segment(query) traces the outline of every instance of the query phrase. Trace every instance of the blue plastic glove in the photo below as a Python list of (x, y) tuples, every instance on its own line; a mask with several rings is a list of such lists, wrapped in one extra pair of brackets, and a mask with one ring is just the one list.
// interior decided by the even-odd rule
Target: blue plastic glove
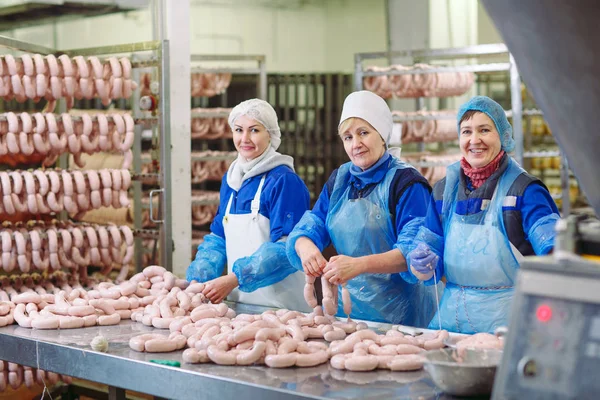
[(422, 274), (427, 274), (435, 270), (436, 267), (439, 260), (439, 256), (432, 252), (428, 245), (424, 243), (419, 243), (417, 247), (409, 253), (410, 265), (414, 270)]

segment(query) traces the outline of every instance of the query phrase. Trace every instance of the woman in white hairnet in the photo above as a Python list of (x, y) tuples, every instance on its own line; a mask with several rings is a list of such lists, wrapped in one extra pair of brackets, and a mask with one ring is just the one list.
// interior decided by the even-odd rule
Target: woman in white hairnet
[[(309, 206), (309, 193), (307, 187), (294, 171), (293, 158), (276, 152), (281, 142), (281, 134), (275, 110), (265, 100), (251, 99), (238, 104), (231, 112), (228, 121), (233, 133), (233, 140), (238, 156), (222, 180), (218, 212), (211, 226), (211, 232), (198, 247), (196, 258), (187, 269), (186, 279), (206, 282), (203, 294), (213, 303), (219, 303), (228, 296), (229, 300), (250, 304), (307, 311), (309, 310), (303, 298), (304, 274), (291, 266), (285, 253), (285, 239)], [(222, 276), (225, 265), (228, 273)]]
[[(370, 91), (358, 91), (350, 94), (345, 100), (339, 125), (338, 132), (350, 160), (332, 173), (312, 211), (307, 211), (288, 238), (287, 245), (288, 257), (295, 267), (314, 277), (323, 275), (331, 284), (346, 285), (351, 297), (353, 318), (423, 327), (427, 325), (434, 313), (435, 299), (435, 287), (408, 284), (400, 277), (400, 273), (408, 273), (405, 256), (412, 248), (412, 240), (432, 203), (429, 184), (418, 171), (390, 154), (387, 148), (393, 125), (391, 112), (383, 99)], [(331, 242), (338, 254), (327, 261), (321, 253)], [(345, 315), (340, 301), (337, 315)]]

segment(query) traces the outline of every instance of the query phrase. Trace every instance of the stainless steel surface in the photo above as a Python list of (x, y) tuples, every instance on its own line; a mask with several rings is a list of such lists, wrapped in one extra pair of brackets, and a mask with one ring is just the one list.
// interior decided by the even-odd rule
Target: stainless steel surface
[[(191, 365), (182, 362), (182, 351), (161, 354), (139, 353), (129, 349), (128, 342), (131, 337), (148, 332), (169, 332), (127, 321), (115, 326), (97, 327), (69, 330), (53, 330), (45, 331), (22, 328), (16, 325), (0, 328), (0, 359), (106, 384), (116, 388), (132, 390), (172, 399), (238, 399), (242, 396), (249, 399), (328, 399), (336, 398), (353, 399), (450, 399), (453, 397), (439, 393), (425, 371), (405, 373), (386, 371), (360, 372), (341, 371), (333, 369), (327, 364), (312, 368), (272, 369), (258, 366), (243, 367), (202, 364)], [(109, 339), (109, 348), (107, 354), (91, 351), (90, 342), (97, 334)], [(260, 313), (266, 308), (235, 303), (232, 307), (239, 313)], [(150, 363), (151, 359), (167, 359), (181, 362), (181, 369)]]
[(191, 62), (208, 61), (259, 61), (264, 62), (267, 58), (263, 55), (240, 55), (224, 54), (220, 55), (200, 54), (191, 54)]
[(377, 76), (408, 75), (453, 72), (490, 72), (509, 71), (511, 66), (510, 63), (491, 63), (489, 64), (483, 64), (467, 65), (448, 67), (438, 67), (422, 69), (399, 70), (381, 71), (363, 71), (362, 76)]
[(137, 9), (147, 6), (149, 0), (3, 0), (0, 4), (0, 31), (31, 26), (35, 24), (51, 23), (82, 18), (110, 14), (108, 13), (123, 12)]
[(20, 51), (32, 53), (37, 53), (45, 55), (50, 54), (56, 53), (56, 50), (51, 48), (22, 41), (8, 37), (4, 36), (0, 36), (0, 45), (9, 48)]
[(564, 217), (570, 214), (571, 209), (570, 196), (570, 177), (569, 164), (567, 158), (563, 155), (561, 158), (560, 170), (560, 174), (562, 201), (562, 216)]
[(59, 53), (71, 56), (81, 55), (82, 56), (90, 56), (112, 54), (128, 53), (159, 50), (161, 47), (161, 41), (147, 41), (143, 42), (125, 44), (105, 46), (78, 49), (62, 50)]
[[(191, 153), (191, 161), (234, 161), (237, 157), (237, 152), (224, 152), (224, 155), (212, 155), (208, 156), (204, 155), (200, 155), (197, 153)], [(151, 156), (148, 154), (142, 154), (141, 159), (145, 164), (151, 162)]]
[[(133, 203), (133, 225), (134, 229), (142, 229), (142, 181), (132, 181)], [(140, 125), (136, 125), (133, 146), (133, 161), (132, 165), (134, 174), (140, 174), (142, 170), (142, 137), (143, 127)], [(142, 261), (143, 250), (142, 239), (140, 236), (134, 238), (134, 267), (136, 272), (141, 272), (143, 268)], [(133, 118), (139, 119), (142, 113), (139, 106), (140, 94), (140, 86), (132, 93), (131, 101)], [(132, 76), (135, 81), (140, 82), (141, 73), (139, 68), (132, 71)], [(137, 55), (132, 55), (132, 61), (136, 59)]]
[(266, 101), (267, 100), (267, 96), (268, 84), (267, 80), (266, 61), (264, 57), (258, 61), (259, 69), (259, 77), (257, 85), (258, 87), (258, 97)]
[(458, 396), (469, 396), (490, 394), (493, 386), (496, 369), (502, 357), (502, 352), (497, 350), (466, 350), (458, 363), (455, 349), (440, 349), (426, 352), (425, 355), (426, 360), (424, 367), (429, 374), (436, 385), (446, 393)]
[(237, 68), (217, 67), (213, 68), (199, 67), (191, 67), (191, 73), (217, 73), (228, 74), (241, 74), (256, 75), (260, 73), (260, 68)]
[[(171, 135), (170, 106), (169, 89), (170, 75), (169, 44), (169, 40), (163, 40), (160, 55), (161, 65), (159, 69), (160, 83), (159, 115), (160, 127), (160, 163), (161, 187), (162, 193), (160, 205), (161, 205), (161, 232), (159, 242), (161, 265), (169, 271), (173, 270), (172, 262), (173, 258), (172, 222), (171, 218), (172, 208), (172, 194), (171, 185), (172, 181), (170, 168), (171, 164)], [(150, 205), (152, 205), (152, 195), (150, 195)]]
[(203, 200), (192, 198), (192, 204), (193, 206), (212, 205), (219, 205), (221, 200), (217, 199)]
[(510, 57), (510, 75), (511, 97), (512, 124), (514, 141), (515, 141), (514, 157), (519, 164), (523, 166), (523, 156), (524, 148), (522, 114), (521, 81), (518, 69), (512, 54)]
[(205, 110), (201, 111), (195, 111), (191, 112), (191, 117), (194, 118), (226, 118), (230, 115), (228, 111), (213, 111), (209, 110), (203, 111)]
[(517, 0), (502, 1), (484, 0), (482, 2), (519, 66), (519, 70), (530, 91), (541, 109), (559, 145), (564, 152), (590, 203), (598, 216), (600, 212), (600, 181), (598, 177), (598, 158), (596, 149), (600, 148), (600, 137), (597, 133), (596, 116), (600, 107), (600, 97), (591, 94), (600, 93), (600, 81), (597, 77), (600, 70), (600, 25), (598, 19), (600, 12), (598, 2), (594, 0), (566, 1), (555, 1), (549, 6), (546, 0), (532, 0), (524, 2)]
[[(156, 193), (160, 193), (164, 196), (165, 191), (164, 187), (163, 189), (155, 189), (150, 191), (149, 194), (149, 218), (151, 222), (159, 224), (164, 224), (165, 222), (164, 218), (162, 219), (154, 219), (153, 198), (154, 194)], [(161, 238), (164, 236), (163, 232), (162, 234), (161, 232)], [(163, 198), (163, 202), (164, 204), (164, 200)], [(160, 204), (160, 199), (159, 202)], [(161, 231), (162, 233), (162, 228)]]
[(406, 57), (417, 58), (424, 60), (431, 58), (439, 59), (448, 58), (465, 58), (483, 56), (502, 55), (508, 52), (507, 47), (503, 44), (485, 44), (456, 48), (432, 49), (425, 49), (385, 52), (357, 53), (354, 59), (358, 58), (362, 60), (395, 57)]
[(563, 275), (559, 275), (551, 273), (545, 273), (538, 271), (523, 270), (519, 277), (519, 290), (525, 294), (537, 296), (544, 296), (579, 302), (585, 302), (600, 303), (600, 292), (598, 289), (598, 281), (589, 279), (587, 276), (573, 276), (566, 280)]
[(530, 158), (539, 157), (543, 158), (552, 157), (557, 157), (561, 155), (560, 151), (531, 151), (529, 152), (524, 152), (523, 157), (524, 158)]
[(437, 114), (435, 115), (411, 115), (405, 116), (393, 115), (392, 117), (394, 122), (418, 121), (441, 120), (451, 120), (456, 119), (456, 114)]

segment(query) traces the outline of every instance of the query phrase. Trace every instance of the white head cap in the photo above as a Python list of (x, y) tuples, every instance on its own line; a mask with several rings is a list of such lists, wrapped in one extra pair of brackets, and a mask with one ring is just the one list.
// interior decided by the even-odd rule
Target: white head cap
[(281, 132), (278, 123), (278, 119), (275, 111), (269, 103), (263, 100), (255, 98), (242, 102), (233, 108), (229, 116), (228, 121), (231, 129), (233, 130), (236, 119), (241, 116), (245, 115), (257, 121), (264, 126), (270, 135), (271, 143), (271, 147), (277, 150), (281, 142)]
[(364, 120), (376, 129), (387, 145), (391, 136), (393, 125), (392, 114), (387, 104), (384, 99), (372, 92), (368, 91), (356, 91), (347, 96), (344, 102), (342, 113), (338, 127), (347, 119), (352, 118), (359, 118)]

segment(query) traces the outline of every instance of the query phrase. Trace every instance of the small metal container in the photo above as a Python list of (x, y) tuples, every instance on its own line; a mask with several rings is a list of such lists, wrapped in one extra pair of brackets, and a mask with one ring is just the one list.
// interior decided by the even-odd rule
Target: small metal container
[(496, 350), (466, 350), (461, 358), (457, 357), (455, 349), (442, 349), (429, 351), (424, 354), (426, 360), (424, 364), (424, 368), (430, 375), (437, 387), (446, 393), (457, 396), (473, 396), (490, 394), (492, 390), (496, 368), (500, 364), (502, 356), (502, 351)]

